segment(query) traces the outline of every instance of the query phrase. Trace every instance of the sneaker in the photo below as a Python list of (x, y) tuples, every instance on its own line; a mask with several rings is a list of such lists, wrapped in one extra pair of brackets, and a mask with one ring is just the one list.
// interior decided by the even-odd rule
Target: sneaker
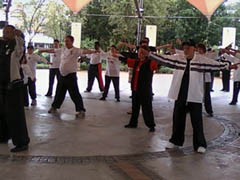
[(31, 106), (36, 106), (37, 104), (37, 100), (32, 100)]
[(149, 132), (155, 132), (155, 128), (153, 127), (152, 126), (149, 130)]
[(178, 147), (178, 146), (170, 142), (168, 142), (165, 148), (168, 149), (173, 149)]
[(101, 97), (99, 100), (105, 101), (107, 99), (105, 97)]
[(48, 110), (48, 113), (56, 113), (57, 111), (57, 109), (52, 107)]
[(2, 139), (0, 139), (0, 144), (8, 144), (8, 140)]
[(80, 111), (78, 112), (77, 112), (76, 116), (77, 118), (81, 118), (81, 119), (85, 117), (85, 112), (84, 111)]
[(16, 147), (11, 149), (10, 151), (13, 152), (20, 152), (28, 150), (28, 145), (23, 145), (21, 146), (16, 146)]
[(127, 128), (137, 128), (137, 125), (132, 125), (128, 124), (123, 127)]
[(90, 93), (92, 91), (86, 90), (85, 89), (84, 93)]
[(213, 117), (213, 113), (208, 113), (208, 117)]
[(199, 148), (198, 146), (197, 152), (200, 153), (204, 154), (206, 152), (206, 148), (200, 146)]
[(236, 102), (230, 102), (229, 105), (236, 105)]
[(115, 99), (117, 100), (115, 101), (120, 102), (120, 99), (118, 98)]

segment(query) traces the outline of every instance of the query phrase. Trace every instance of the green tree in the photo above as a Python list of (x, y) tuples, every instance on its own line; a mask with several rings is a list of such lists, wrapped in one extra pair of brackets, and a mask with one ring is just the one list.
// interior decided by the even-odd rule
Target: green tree
[(47, 16), (46, 22), (43, 27), (43, 30), (45, 34), (53, 38), (54, 39), (58, 39), (62, 44), (64, 38), (67, 34), (71, 34), (71, 23), (72, 21), (70, 15), (71, 17), (71, 12), (69, 11), (65, 5), (56, 3), (55, 1), (51, 0), (47, 5), (47, 12), (46, 16)]
[(46, 12), (45, 11), (46, 7), (44, 6), (46, 1), (47, 0), (32, 0), (28, 2), (23, 4), (22, 4), (21, 8), (16, 11), (18, 11), (20, 20), (23, 21), (23, 25), (21, 27), (17, 27), (19, 28), (28, 34), (30, 38), (30, 42), (31, 42), (34, 36), (38, 33), (43, 32), (42, 28), (44, 25), (45, 21), (47, 17), (45, 16)]

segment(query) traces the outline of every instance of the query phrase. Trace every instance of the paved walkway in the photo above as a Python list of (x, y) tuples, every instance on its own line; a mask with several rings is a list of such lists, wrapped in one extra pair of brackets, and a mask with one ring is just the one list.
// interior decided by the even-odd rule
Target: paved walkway
[(153, 103), (155, 120), (157, 125), (155, 133), (149, 133), (148, 128), (144, 125), (142, 116), (139, 117), (139, 128), (135, 129), (125, 129), (123, 126), (128, 123), (130, 117), (126, 112), (131, 108), (130, 89), (127, 80), (128, 76), (127, 73), (121, 73), (120, 81), (121, 95), (121, 102), (116, 102), (114, 98), (114, 91), (111, 87), (107, 101), (99, 101), (100, 95), (96, 81), (92, 93), (83, 93), (86, 87), (87, 81), (87, 72), (79, 72), (79, 85), (87, 111), (85, 119), (76, 119), (75, 114), (74, 105), (68, 96), (58, 114), (54, 115), (47, 113), (53, 99), (43, 96), (47, 91), (48, 75), (48, 71), (44, 70), (37, 70), (37, 81), (38, 105), (26, 111), (28, 127), (31, 140), (30, 148), (28, 152), (14, 154), (8, 153), (12, 145), (9, 141), (8, 146), (4, 145), (0, 145), (0, 171), (1, 179), (6, 180), (14, 179), (21, 180), (47, 180), (51, 179), (62, 180), (89, 180), (154, 179), (195, 179), (239, 179), (240, 173), (240, 139), (238, 135), (240, 124), (239, 114), (240, 110), (240, 106), (231, 106), (227, 104), (231, 101), (232, 93), (225, 93), (220, 91), (221, 87), (221, 83), (220, 79), (215, 79), (214, 90), (212, 98), (215, 117), (209, 119), (203, 111), (205, 133), (208, 144), (208, 149), (207, 153), (203, 155), (193, 152), (192, 147), (192, 128), (188, 117), (186, 132), (186, 140), (183, 148), (176, 150), (165, 151), (165, 146), (171, 134), (173, 102), (167, 99), (167, 95), (171, 80), (172, 75), (154, 75), (153, 89), (155, 94)]

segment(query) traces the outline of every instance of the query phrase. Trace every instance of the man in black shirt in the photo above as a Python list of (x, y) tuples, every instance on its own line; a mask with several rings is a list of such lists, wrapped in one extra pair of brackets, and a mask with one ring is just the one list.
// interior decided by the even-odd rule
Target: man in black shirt
[(12, 141), (15, 146), (10, 152), (18, 152), (23, 151), (28, 149), (29, 140), (25, 117), (23, 101), (23, 83), (21, 79), (20, 72), (20, 61), (24, 51), (23, 40), (15, 35), (15, 27), (9, 25), (4, 28), (3, 33), (3, 37), (0, 41), (0, 108), (0, 143), (8, 143), (8, 139), (12, 139)]

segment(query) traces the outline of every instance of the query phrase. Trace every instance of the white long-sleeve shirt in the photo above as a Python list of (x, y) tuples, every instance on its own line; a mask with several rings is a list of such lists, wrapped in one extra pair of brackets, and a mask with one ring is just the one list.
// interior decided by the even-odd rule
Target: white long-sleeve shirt
[(114, 77), (119, 77), (120, 69), (120, 63), (122, 63), (118, 60), (120, 59), (111, 55), (113, 54), (109, 53), (102, 52), (101, 54), (104, 59), (106, 59), (106, 71), (105, 75), (107, 76)]
[[(240, 59), (239, 58), (225, 53), (225, 54), (222, 55), (225, 59), (235, 64), (235, 63), (239, 63), (240, 61)], [(233, 78), (234, 82), (239, 82), (240, 80), (240, 65), (238, 65), (238, 69), (234, 70)]]
[[(217, 71), (218, 70), (227, 69), (229, 66), (229, 64), (215, 61), (199, 54), (195, 54), (193, 58), (190, 62), (189, 88), (188, 89), (187, 102), (203, 103), (204, 85), (203, 72)], [(158, 63), (162, 65), (170, 67), (175, 69), (173, 76), (172, 83), (169, 92), (168, 96), (170, 99), (177, 100), (181, 85), (185, 69), (187, 64), (186, 59), (186, 58), (183, 54), (169, 55), (157, 55), (150, 53), (149, 58), (154, 60)]]
[(69, 49), (64, 47), (65, 48), (62, 48), (55, 50), (56, 53), (59, 52), (61, 53), (60, 67), (59, 67), (61, 75), (63, 76), (67, 76), (68, 74), (77, 72), (78, 68), (78, 58), (83, 54), (83, 50), (79, 48), (73, 47)]
[(101, 54), (102, 54), (103, 51), (101, 49), (100, 52), (91, 54), (88, 54), (87, 57), (90, 58), (90, 64), (95, 65), (101, 63), (102, 59), (103, 58)]
[[(61, 55), (61, 51), (57, 51), (54, 53), (50, 53), (50, 61), (52, 64), (50, 66), (51, 69), (56, 69), (60, 67)], [(57, 50), (56, 48), (55, 50)]]
[(10, 73), (10, 80), (12, 83), (12, 81), (21, 79), (20, 70), (20, 61), (23, 55), (24, 51), (24, 42), (22, 38), (16, 36), (15, 38), (16, 42), (16, 45), (14, 50), (11, 55)]
[(24, 78), (23, 77), (24, 84), (27, 84), (28, 82), (28, 78), (31, 78), (32, 82), (34, 80), (34, 76), (28, 64), (21, 64), (21, 67), (23, 72)]
[(29, 66), (31, 70), (34, 77), (36, 77), (36, 66), (37, 62), (42, 62), (47, 64), (48, 62), (47, 60), (36, 54), (26, 54), (27, 63)]

